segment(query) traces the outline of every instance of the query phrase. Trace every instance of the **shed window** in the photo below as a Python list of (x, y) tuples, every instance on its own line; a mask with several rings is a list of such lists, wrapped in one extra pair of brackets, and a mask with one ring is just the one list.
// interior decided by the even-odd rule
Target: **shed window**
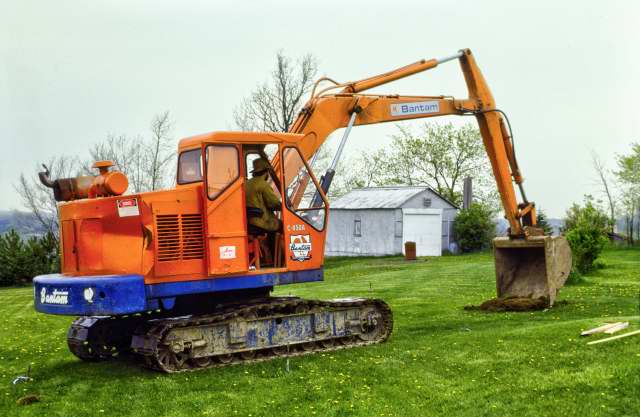
[(423, 206), (426, 207), (431, 207), (432, 203), (432, 202), (431, 198), (423, 198)]
[(354, 222), (354, 236), (359, 237), (361, 236), (361, 220), (359, 219), (355, 219)]
[(397, 220), (395, 221), (395, 225), (394, 236), (397, 237), (402, 237), (403, 228), (403, 224), (402, 220)]

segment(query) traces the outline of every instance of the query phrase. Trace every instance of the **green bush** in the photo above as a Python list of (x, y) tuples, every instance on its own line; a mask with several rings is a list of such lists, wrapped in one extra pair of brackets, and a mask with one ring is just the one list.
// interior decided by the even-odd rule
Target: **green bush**
[(574, 270), (581, 274), (587, 273), (594, 269), (596, 260), (608, 242), (609, 219), (607, 215), (593, 204), (590, 198), (586, 198), (583, 206), (575, 204), (568, 210), (564, 229), (566, 237), (571, 247), (573, 256), (573, 266)]
[(493, 220), (493, 213), (490, 208), (482, 204), (474, 203), (467, 209), (461, 210), (457, 216), (454, 225), (454, 231), (457, 243), (462, 252), (470, 252), (482, 250), (490, 247), (492, 238), (495, 236), (495, 224)]
[(12, 229), (8, 232), (0, 236), (0, 285), (16, 285), (30, 282), (33, 277), (37, 275), (52, 273), (59, 271), (59, 261), (57, 241), (53, 235), (48, 234), (41, 237), (32, 237), (25, 242), (16, 231)]

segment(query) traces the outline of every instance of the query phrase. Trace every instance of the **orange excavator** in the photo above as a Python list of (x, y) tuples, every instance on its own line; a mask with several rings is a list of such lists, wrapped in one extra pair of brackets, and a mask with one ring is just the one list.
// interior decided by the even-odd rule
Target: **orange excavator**
[[(67, 342), (72, 353), (86, 361), (107, 359), (131, 351), (148, 367), (168, 373), (378, 343), (387, 339), (393, 328), (392, 312), (383, 300), (360, 298), (317, 300), (270, 296), (274, 286), (322, 280), (329, 205), (326, 195), (348, 136), (354, 126), (448, 115), (475, 115), (509, 224), (509, 236), (494, 240), (498, 296), (543, 297), (550, 306), (567, 278), (571, 263), (571, 253), (565, 238), (546, 236), (536, 226), (535, 206), (525, 196), (508, 120), (496, 104), (470, 50), (463, 50), (450, 57), (422, 61), (357, 82), (339, 83), (327, 78), (320, 79), (289, 133), (214, 132), (180, 140), (176, 188), (124, 196), (128, 183), (125, 174), (110, 170), (110, 161), (96, 162), (99, 175), (51, 180), (47, 171), (40, 174), (41, 182), (52, 189), (59, 203), (62, 273), (35, 277), (34, 282), (35, 308), (42, 313), (78, 316), (68, 329)], [(442, 96), (414, 96), (367, 94), (363, 91), (458, 60), (470, 94), (465, 100)], [(245, 186), (255, 159), (270, 161), (266, 180), (281, 201), (275, 212), (282, 227), (274, 232), (253, 225), (252, 217), (265, 215), (260, 208), (246, 206)], [(311, 168), (316, 154), (331, 132), (346, 127), (330, 168), (318, 181)], [(521, 190), (522, 203), (517, 201), (514, 184)]]

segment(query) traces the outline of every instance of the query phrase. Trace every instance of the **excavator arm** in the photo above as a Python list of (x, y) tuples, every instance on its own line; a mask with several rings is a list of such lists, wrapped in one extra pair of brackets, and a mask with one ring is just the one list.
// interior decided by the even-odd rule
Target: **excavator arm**
[[(339, 128), (348, 127), (354, 114), (353, 126), (426, 118), (449, 115), (475, 115), (479, 125), (485, 149), (491, 164), (505, 214), (510, 226), (510, 235), (522, 237), (530, 233), (535, 234), (536, 217), (534, 204), (527, 201), (522, 184), (523, 180), (516, 159), (511, 137), (502, 112), (496, 109), (494, 99), (470, 50), (466, 49), (450, 57), (439, 59), (423, 60), (389, 72), (359, 81), (340, 84), (326, 78), (321, 79), (315, 86), (311, 97), (289, 131), (306, 135), (299, 145), (305, 159), (311, 159), (332, 132)], [(470, 97), (460, 100), (445, 96), (414, 96), (361, 94), (366, 90), (431, 69), (445, 62), (459, 59)], [(523, 203), (518, 203), (512, 181), (520, 187)], [(328, 81), (334, 84), (316, 93), (321, 81)]]
[[(492, 169), (506, 217), (509, 223), (509, 237), (497, 237), (493, 243), (495, 256), (497, 293), (499, 297), (544, 297), (549, 305), (553, 304), (558, 290), (564, 285), (571, 268), (571, 251), (565, 238), (546, 236), (536, 225), (536, 215), (534, 203), (528, 201), (523, 188), (523, 179), (517, 163), (510, 126), (504, 113), (497, 108), (490, 90), (470, 50), (465, 49), (452, 56), (440, 59), (423, 60), (389, 72), (359, 81), (340, 84), (328, 78), (321, 78), (314, 87), (310, 98), (289, 131), (304, 135), (299, 144), (303, 157), (310, 160), (334, 130), (346, 127), (344, 135), (328, 174), (330, 182), (335, 164), (350, 130), (354, 126), (434, 117), (448, 115), (475, 116)], [(459, 60), (468, 91), (468, 98), (461, 99), (445, 96), (413, 96), (370, 94), (362, 93), (372, 88), (434, 68), (446, 62)], [(519, 204), (513, 183), (518, 186), (522, 200)], [(330, 86), (320, 90), (320, 82), (329, 82)]]

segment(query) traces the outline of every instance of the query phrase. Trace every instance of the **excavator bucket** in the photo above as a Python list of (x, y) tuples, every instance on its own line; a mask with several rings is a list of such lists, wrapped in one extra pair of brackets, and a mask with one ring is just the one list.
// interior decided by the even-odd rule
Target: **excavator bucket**
[(563, 286), (569, 275), (572, 263), (571, 249), (566, 239), (561, 236), (537, 236), (524, 239), (511, 239), (507, 237), (498, 237), (493, 240), (495, 259), (497, 293), (499, 298), (510, 297), (527, 297), (534, 298), (545, 297), (548, 301), (549, 306), (553, 306), (558, 290)]

